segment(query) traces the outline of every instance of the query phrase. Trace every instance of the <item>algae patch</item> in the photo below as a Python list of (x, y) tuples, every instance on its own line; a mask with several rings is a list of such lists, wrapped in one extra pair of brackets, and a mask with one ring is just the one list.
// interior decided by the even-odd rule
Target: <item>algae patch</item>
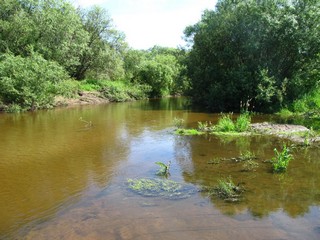
[(140, 179), (128, 179), (127, 181), (129, 189), (136, 193), (141, 195), (145, 197), (158, 197), (175, 200), (176, 199), (184, 199), (189, 197), (196, 192), (196, 188), (191, 185), (183, 184), (170, 180), (162, 179), (152, 179), (142, 178)]

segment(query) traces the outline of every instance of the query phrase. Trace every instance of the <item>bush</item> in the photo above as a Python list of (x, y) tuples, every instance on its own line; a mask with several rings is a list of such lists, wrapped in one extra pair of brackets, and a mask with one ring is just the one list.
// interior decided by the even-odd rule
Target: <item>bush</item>
[(56, 63), (46, 60), (36, 53), (32, 53), (31, 56), (24, 58), (20, 56), (15, 56), (11, 54), (3, 54), (0, 63), (0, 97), (5, 105), (10, 106), (6, 109), (17, 109), (16, 105), (25, 110), (33, 110), (46, 107), (53, 103), (53, 99), (55, 92), (55, 85), (61, 81), (67, 79), (67, 75), (64, 69)]
[(80, 89), (80, 85), (78, 81), (72, 80), (64, 80), (66, 81), (62, 81), (55, 85), (55, 93), (56, 95), (60, 95), (68, 98), (72, 98), (76, 96), (77, 96), (77, 94)]

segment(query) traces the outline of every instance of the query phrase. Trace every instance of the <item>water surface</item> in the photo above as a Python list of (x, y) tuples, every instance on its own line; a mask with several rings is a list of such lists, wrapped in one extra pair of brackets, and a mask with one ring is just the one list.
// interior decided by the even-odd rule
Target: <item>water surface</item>
[[(174, 239), (320, 239), (320, 183), (319, 148), (296, 148), (293, 159), (286, 174), (273, 174), (268, 160), (273, 157), (273, 149), (282, 147), (283, 140), (265, 136), (230, 137), (202, 136), (173, 136), (173, 121), (175, 117), (184, 119), (186, 127), (196, 127), (198, 121), (211, 121), (215, 123), (220, 115), (189, 111), (186, 99), (180, 98), (105, 105), (58, 109), (33, 113), (13, 114), (0, 114), (0, 239)], [(241, 183), (245, 188), (244, 199), (239, 203), (227, 203), (198, 190), (190, 198), (174, 200), (138, 195), (128, 189), (126, 180), (138, 178), (159, 178), (156, 174), (158, 167), (156, 161), (172, 162), (169, 179), (183, 183), (187, 183), (200, 190), (202, 186), (214, 186), (220, 178), (231, 177), (237, 183)], [(242, 172), (243, 164), (232, 161), (224, 161), (218, 164), (209, 164), (212, 159), (236, 157), (248, 150), (257, 154), (259, 166), (255, 172)], [(268, 116), (255, 116), (253, 121), (265, 121)]]

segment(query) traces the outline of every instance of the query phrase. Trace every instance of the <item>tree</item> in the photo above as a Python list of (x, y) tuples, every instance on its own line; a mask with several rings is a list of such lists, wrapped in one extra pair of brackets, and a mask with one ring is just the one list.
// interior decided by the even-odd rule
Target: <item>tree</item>
[(104, 9), (97, 6), (95, 6), (88, 10), (82, 10), (80, 13), (82, 21), (83, 27), (89, 35), (89, 41), (87, 42), (86, 49), (81, 55), (80, 63), (73, 75), (77, 79), (84, 79), (88, 75), (95, 78), (112, 79), (118, 79), (123, 77), (124, 75), (122, 56), (126, 46), (123, 34), (115, 30), (112, 24), (112, 20)]
[(62, 0), (45, 0), (41, 1), (29, 0), (4, 0), (4, 9), (0, 11), (1, 16), (0, 33), (1, 44), (0, 49), (2, 53), (9, 51), (16, 55), (20, 55), (24, 57), (28, 56), (30, 49), (41, 54), (45, 59), (55, 61), (65, 68), (69, 73), (73, 72), (77, 65), (78, 67), (81, 54), (85, 51), (86, 43), (88, 40), (88, 34), (83, 28), (79, 15), (72, 5), (66, 1)]
[[(213, 110), (224, 111), (231, 111), (238, 110), (241, 103), (251, 102), (251, 106), (255, 106), (257, 110), (266, 110), (275, 109), (298, 96), (296, 95), (308, 91), (310, 87), (315, 86), (315, 80), (304, 79), (303, 81), (298, 77), (299, 73), (313, 62), (319, 52), (319, 4), (315, 1), (302, 1), (269, 0), (265, 1), (245, 0), (219, 0), (215, 10), (205, 11), (200, 22), (185, 29), (186, 40), (193, 40), (188, 66), (188, 74), (191, 79), (193, 90), (192, 94), (195, 101)], [(300, 92), (295, 91), (299, 88)]]

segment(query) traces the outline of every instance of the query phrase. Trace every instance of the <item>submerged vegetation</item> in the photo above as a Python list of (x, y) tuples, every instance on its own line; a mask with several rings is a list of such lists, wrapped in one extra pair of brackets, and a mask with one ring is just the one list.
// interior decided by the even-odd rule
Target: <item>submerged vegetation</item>
[(170, 169), (171, 161), (169, 161), (168, 164), (166, 164), (162, 162), (158, 162), (154, 163), (157, 164), (160, 168), (157, 173), (157, 175), (162, 176), (166, 176), (170, 175)]
[(206, 192), (211, 196), (216, 196), (228, 202), (236, 202), (241, 201), (242, 195), (243, 191), (244, 193), (244, 188), (243, 188), (239, 185), (241, 184), (235, 185), (231, 177), (227, 177), (229, 178), (223, 178), (218, 180), (218, 184), (212, 188), (208, 187), (203, 187), (201, 191)]
[(129, 189), (130, 189), (134, 192), (139, 194), (145, 197), (160, 197), (173, 200), (180, 199), (188, 198), (195, 193), (195, 188), (189, 185), (179, 183), (171, 180), (161, 179), (150, 179), (143, 178), (139, 179), (127, 179)]

